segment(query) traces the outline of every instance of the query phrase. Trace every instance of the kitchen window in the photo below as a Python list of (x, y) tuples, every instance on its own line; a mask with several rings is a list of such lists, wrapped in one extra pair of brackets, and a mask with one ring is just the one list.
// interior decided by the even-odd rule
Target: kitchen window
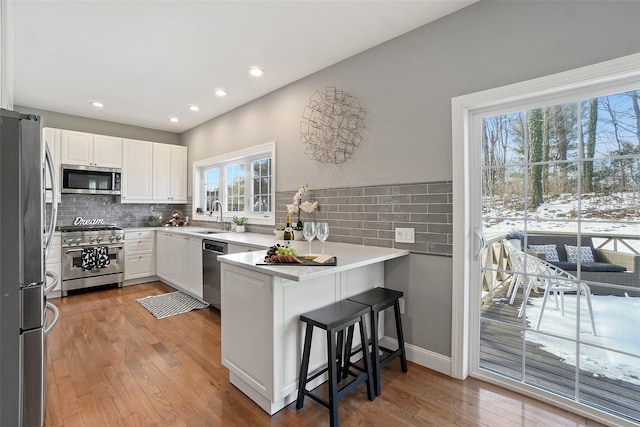
[(275, 142), (266, 144), (194, 162), (194, 191), (193, 216), (195, 220), (212, 221), (218, 221), (221, 208), (224, 221), (230, 221), (233, 216), (246, 216), (253, 224), (275, 224), (275, 213), (272, 209), (275, 205)]

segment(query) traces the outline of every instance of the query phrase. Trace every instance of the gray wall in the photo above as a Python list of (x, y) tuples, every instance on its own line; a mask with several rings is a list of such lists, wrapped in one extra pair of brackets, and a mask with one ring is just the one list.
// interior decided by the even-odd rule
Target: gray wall
[(26, 113), (39, 114), (42, 118), (44, 127), (48, 127), (119, 137), (180, 145), (180, 135), (175, 133), (111, 122), (49, 111), (45, 110), (41, 110), (26, 106), (21, 106), (15, 105), (14, 110)]
[[(277, 191), (295, 190), (307, 181), (312, 188), (340, 188), (358, 186), (448, 181), (452, 179), (451, 120), (451, 98), (576, 68), (631, 54), (640, 51), (640, 34), (637, 30), (640, 2), (590, 1), (481, 1), (464, 9), (332, 66), (197, 127), (182, 135), (182, 142), (189, 147), (189, 162), (273, 140), (277, 141)], [(451, 258), (413, 254), (408, 259), (388, 265), (387, 276), (389, 285), (405, 291), (407, 299), (405, 322), (407, 342), (444, 355), (450, 356), (451, 332)], [(323, 90), (328, 86), (335, 86), (356, 96), (366, 111), (364, 139), (349, 162), (339, 165), (327, 165), (308, 159), (299, 140), (300, 118), (306, 104), (316, 90)]]

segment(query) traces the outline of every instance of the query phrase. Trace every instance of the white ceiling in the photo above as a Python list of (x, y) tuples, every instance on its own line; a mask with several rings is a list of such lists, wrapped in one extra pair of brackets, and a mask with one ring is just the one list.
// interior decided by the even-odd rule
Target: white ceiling
[[(327, 1), (149, 1), (145, 0), (61, 1), (12, 0), (10, 13), (13, 30), (14, 104), (108, 121), (180, 133), (248, 102), (342, 60), (464, 7), (475, 1)], [(267, 71), (259, 80), (248, 75), (249, 66), (258, 66)], [(214, 94), (215, 88), (224, 88), (229, 94), (221, 99)], [(91, 106), (89, 101), (100, 101), (106, 106), (100, 110)], [(193, 104), (201, 107), (199, 112), (189, 111), (188, 106)], [(170, 116), (179, 117), (179, 123), (168, 122)]]

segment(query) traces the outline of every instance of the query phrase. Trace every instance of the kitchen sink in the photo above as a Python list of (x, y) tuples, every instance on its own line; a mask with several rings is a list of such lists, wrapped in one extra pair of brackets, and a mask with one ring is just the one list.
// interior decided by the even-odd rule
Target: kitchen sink
[(212, 230), (210, 231), (201, 231), (195, 232), (198, 234), (202, 234), (206, 235), (222, 233), (225, 231), (219, 230)]

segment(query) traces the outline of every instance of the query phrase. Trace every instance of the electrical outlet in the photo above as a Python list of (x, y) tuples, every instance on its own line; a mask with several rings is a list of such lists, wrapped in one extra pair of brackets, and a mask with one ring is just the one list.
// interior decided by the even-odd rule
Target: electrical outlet
[(396, 228), (395, 231), (395, 242), (402, 243), (415, 243), (415, 241), (414, 228)]
[(404, 315), (405, 313), (405, 302), (404, 298), (399, 298), (399, 304), (400, 314)]

